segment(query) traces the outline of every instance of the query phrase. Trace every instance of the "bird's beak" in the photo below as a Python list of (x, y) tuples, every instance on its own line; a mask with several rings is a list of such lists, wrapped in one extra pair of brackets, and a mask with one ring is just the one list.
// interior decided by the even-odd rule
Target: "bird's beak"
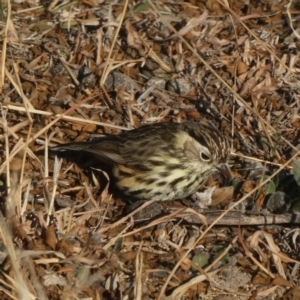
[(224, 165), (218, 166), (217, 169), (222, 175), (223, 176), (225, 180), (231, 180), (232, 178), (231, 174), (227, 165), (225, 163)]

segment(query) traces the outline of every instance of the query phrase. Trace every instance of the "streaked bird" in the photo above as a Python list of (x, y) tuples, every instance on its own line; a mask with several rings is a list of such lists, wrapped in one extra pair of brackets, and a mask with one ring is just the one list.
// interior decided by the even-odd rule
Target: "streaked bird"
[(133, 199), (146, 200), (154, 199), (164, 201), (184, 198), (196, 192), (208, 179), (211, 174), (218, 170), (227, 175), (229, 174), (227, 164), (230, 152), (227, 140), (216, 128), (195, 122), (186, 122), (184, 123), (159, 123), (148, 125), (116, 135), (110, 135), (86, 142), (76, 142), (60, 145), (50, 149), (57, 152), (68, 151), (83, 151), (91, 154), (100, 160), (112, 164), (112, 173), (117, 188), (126, 195)]

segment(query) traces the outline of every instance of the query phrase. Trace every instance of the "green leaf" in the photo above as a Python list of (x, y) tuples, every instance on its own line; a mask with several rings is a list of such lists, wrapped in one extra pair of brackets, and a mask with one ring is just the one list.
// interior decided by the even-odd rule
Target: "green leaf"
[(300, 161), (296, 160), (294, 160), (293, 163), (293, 168), (294, 178), (298, 185), (299, 187), (300, 185)]
[(234, 189), (234, 192), (237, 193), (238, 193), (240, 189), (244, 182), (245, 181), (240, 178), (234, 178), (232, 181), (232, 185)]
[(274, 194), (276, 190), (276, 186), (274, 182), (272, 181), (268, 181), (270, 182), (266, 184), (266, 195), (273, 194)]
[(149, 9), (150, 5), (148, 2), (149, 1), (146, 1), (142, 3), (135, 6), (134, 7), (134, 13), (140, 13)]
[(195, 255), (192, 259), (193, 263), (194, 263), (198, 266), (202, 268), (207, 265), (208, 265), (210, 256), (209, 253), (205, 252), (202, 252), (202, 253)]
[(228, 263), (228, 256), (229, 258), (228, 254), (225, 254), (224, 257), (223, 254), (226, 249), (224, 246), (218, 245), (219, 246), (215, 246), (214, 248), (216, 252), (216, 258), (220, 256), (222, 256), (223, 256), (222, 259), (220, 261), (225, 264)]

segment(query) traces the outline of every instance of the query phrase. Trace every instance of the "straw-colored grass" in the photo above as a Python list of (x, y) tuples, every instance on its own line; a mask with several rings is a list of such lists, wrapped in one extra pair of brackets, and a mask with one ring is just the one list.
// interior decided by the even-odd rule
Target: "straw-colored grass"
[[(300, 110), (299, 59), (299, 4), (295, 1), (223, 1), (219, 0), (199, 1), (108, 1), (102, 0), (66, 1), (7, 1), (0, 2), (0, 25), (1, 43), (0, 80), (1, 100), (0, 141), (2, 148), (0, 155), (0, 264), (0, 299), (227, 299), (234, 296), (239, 299), (275, 299), (276, 295), (299, 300), (299, 231), (296, 226), (300, 221), (298, 210), (300, 190), (298, 176)], [(213, 123), (230, 139), (232, 156), (230, 163), (233, 180), (225, 183), (214, 175), (198, 195), (200, 203), (187, 199), (163, 203), (150, 200), (128, 210), (129, 203), (113, 190), (108, 169), (101, 162), (87, 167), (91, 157), (54, 157), (48, 147), (70, 141), (84, 141), (95, 135), (115, 134), (154, 122), (183, 122), (190, 120)], [(291, 203), (287, 210), (275, 213), (266, 210), (268, 198), (281, 191)], [(206, 208), (202, 197), (208, 198), (211, 206)]]

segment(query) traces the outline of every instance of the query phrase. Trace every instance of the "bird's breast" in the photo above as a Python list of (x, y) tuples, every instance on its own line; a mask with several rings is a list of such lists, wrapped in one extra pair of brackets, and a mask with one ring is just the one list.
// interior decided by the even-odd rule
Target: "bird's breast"
[(176, 159), (172, 159), (167, 164), (161, 165), (155, 165), (150, 171), (139, 172), (127, 166), (116, 164), (113, 170), (113, 174), (115, 179), (115, 183), (118, 189), (128, 196), (142, 200), (156, 199), (165, 201), (174, 199), (178, 199), (186, 197), (196, 192), (201, 185), (205, 183), (210, 174), (210, 170), (203, 170), (203, 166), (197, 166), (197, 163), (186, 165), (182, 162), (179, 163)]

